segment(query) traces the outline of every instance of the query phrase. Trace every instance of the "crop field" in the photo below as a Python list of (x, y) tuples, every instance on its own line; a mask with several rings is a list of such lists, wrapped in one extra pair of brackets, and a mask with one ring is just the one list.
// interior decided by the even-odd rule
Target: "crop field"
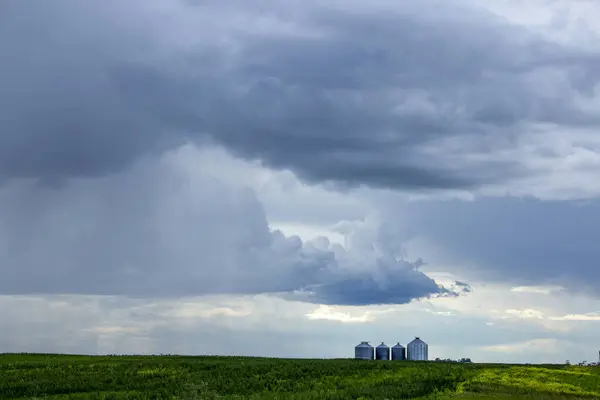
[(600, 369), (596, 367), (537, 365), (466, 364), (434, 362), (335, 360), (299, 360), (237, 357), (137, 356), (87, 356), (20, 354), (0, 354), (0, 399), (251, 399), (471, 399), (600, 399)]

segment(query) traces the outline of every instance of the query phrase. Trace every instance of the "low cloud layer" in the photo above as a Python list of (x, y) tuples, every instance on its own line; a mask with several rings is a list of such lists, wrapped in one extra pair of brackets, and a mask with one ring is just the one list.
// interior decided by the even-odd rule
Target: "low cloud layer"
[(355, 227), (347, 233), (349, 248), (330, 243), (325, 237), (304, 243), (299, 237), (270, 230), (262, 205), (250, 188), (226, 183), (213, 174), (198, 171), (194, 160), (201, 155), (190, 146), (160, 158), (148, 157), (124, 173), (105, 177), (72, 180), (60, 189), (23, 182), (10, 184), (0, 190), (0, 268), (0, 294), (56, 294), (60, 293), (122, 295), (141, 297), (177, 297), (190, 295), (280, 293), (288, 298), (325, 304), (361, 304), (407, 303), (416, 298), (437, 295), (456, 295), (416, 269), (417, 264), (397, 259), (392, 249), (381, 246), (376, 235), (377, 226)]
[[(0, 137), (0, 178), (34, 177), (53, 182), (71, 176), (99, 176), (126, 168), (142, 155), (160, 153), (191, 139), (198, 143), (215, 142), (246, 159), (258, 159), (271, 167), (291, 170), (304, 179), (315, 182), (332, 181), (343, 186), (364, 185), (395, 188), (465, 188), (552, 171), (529, 163), (527, 157), (545, 149), (540, 143), (527, 146), (529, 136), (542, 130), (541, 143), (545, 142), (545, 126), (558, 125), (565, 129), (593, 129), (600, 123), (595, 89), (600, 64), (598, 54), (567, 43), (554, 43), (462, 1), (425, 3), (411, 1), (343, 2), (306, 1), (301, 3), (189, 1), (162, 2), (148, 1), (77, 3), (60, 0), (40, 4), (24, 0), (4, 2), (0, 23), (0, 46), (6, 59), (0, 79), (0, 117), (4, 132)], [(552, 160), (560, 155), (545, 154)]]
[[(549, 315), (560, 316), (574, 310), (584, 311), (598, 308), (598, 302), (588, 298), (554, 297), (523, 293), (507, 296), (507, 288), (487, 286), (475, 289), (472, 297), (434, 300), (396, 307), (328, 307), (286, 301), (266, 295), (241, 297), (215, 296), (172, 300), (140, 300), (103, 296), (0, 296), (0, 308), (6, 326), (0, 332), (0, 352), (31, 351), (103, 354), (110, 353), (158, 353), (238, 355), (284, 357), (352, 357), (354, 346), (361, 340), (384, 341), (388, 344), (406, 343), (418, 335), (430, 345), (430, 357), (451, 358), (472, 357), (475, 362), (555, 362), (593, 360), (596, 355), (597, 321), (548, 320), (512, 317), (508, 312), (525, 307), (539, 308), (545, 305), (553, 308)], [(526, 346), (527, 342), (534, 343), (554, 342), (555, 346)], [(487, 307), (477, 307), (483, 301)]]
[(600, 235), (600, 205), (597, 201), (577, 202), (543, 201), (529, 198), (519, 199), (512, 198), (496, 199), (477, 198), (473, 201), (433, 201), (411, 202), (401, 212), (402, 218), (394, 218), (393, 214), (399, 214), (397, 204), (391, 204), (388, 215), (390, 224), (397, 224), (405, 237), (411, 237), (413, 241), (412, 248), (419, 254), (428, 254), (428, 259), (434, 265), (442, 264), (453, 266), (472, 278), (513, 284), (517, 286), (556, 285), (575, 293), (585, 292), (600, 295), (597, 282), (600, 278), (600, 271), (596, 265), (600, 255), (600, 250), (595, 241)]

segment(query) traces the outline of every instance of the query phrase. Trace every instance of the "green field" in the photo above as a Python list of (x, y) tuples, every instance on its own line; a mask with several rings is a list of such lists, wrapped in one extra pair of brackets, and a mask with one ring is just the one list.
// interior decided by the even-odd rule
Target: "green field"
[(599, 367), (553, 366), (529, 366), (482, 364), (465, 364), (434, 362), (406, 362), (343, 360), (301, 360), (231, 357), (139, 356), (70, 356), (66, 355), (0, 354), (0, 399), (265, 399), (482, 399), (600, 399), (600, 371)]

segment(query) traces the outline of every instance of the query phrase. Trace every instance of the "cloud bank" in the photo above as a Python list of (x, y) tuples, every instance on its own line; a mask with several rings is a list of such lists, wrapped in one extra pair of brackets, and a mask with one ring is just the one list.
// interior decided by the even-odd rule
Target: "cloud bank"
[(214, 294), (243, 294), (276, 293), (289, 299), (326, 304), (374, 304), (407, 303), (416, 298), (439, 295), (457, 295), (453, 290), (444, 288), (415, 268), (416, 264), (397, 258), (393, 250), (380, 245), (376, 236), (364, 232), (377, 231), (377, 226), (357, 227), (360, 236), (348, 231), (348, 247), (330, 243), (326, 237), (304, 242), (298, 236), (286, 236), (280, 231), (270, 229), (262, 205), (251, 188), (226, 183), (213, 174), (198, 171), (194, 162), (201, 154), (191, 146), (159, 157), (147, 157), (126, 172), (101, 178), (80, 178), (69, 181), (60, 190), (28, 181), (10, 184), (0, 191), (0, 272), (3, 278), (0, 284), (0, 294), (95, 294), (143, 297), (175, 297)]
[[(331, 183), (338, 188), (364, 186), (395, 189), (469, 189), (486, 186), (487, 194), (560, 193), (560, 185), (548, 193), (539, 185), (576, 171), (596, 171), (600, 142), (592, 134), (598, 126), (598, 53), (569, 41), (555, 41), (513, 24), (467, 2), (435, 2), (437, 13), (430, 13), (431, 4), (410, 1), (362, 3), (310, 1), (294, 4), (259, 1), (243, 2), (149, 1), (78, 3), (59, 0), (42, 4), (25, 1), (4, 1), (0, 21), (0, 45), (7, 60), (0, 75), (0, 179), (2, 183), (2, 265), (6, 277), (0, 285), (4, 293), (111, 293), (166, 296), (207, 293), (275, 293), (324, 304), (402, 303), (425, 296), (464, 293), (465, 289), (443, 289), (402, 257), (383, 235), (371, 238), (368, 245), (345, 249), (325, 241), (306, 242), (270, 229), (262, 206), (252, 191), (229, 186), (207, 174), (182, 172), (173, 152), (190, 142), (195, 146), (220, 146), (239, 158), (257, 160), (271, 168), (290, 171), (310, 183)], [(473, 250), (436, 221), (416, 221), (415, 226), (451, 236), (445, 248), (458, 241), (457, 251), (472, 253), (471, 260), (483, 263), (501, 247), (483, 254), (488, 242)], [(522, 250), (489, 265), (513, 265), (511, 271), (526, 281), (534, 281), (534, 269), (520, 270), (538, 252)], [(556, 255), (555, 271), (568, 259), (565, 252)]]
[[(5, 1), (1, 18), (0, 41), (6, 60), (1, 77), (0, 116), (5, 134), (0, 137), (0, 176), (5, 179), (31, 177), (53, 182), (71, 176), (99, 176), (126, 168), (142, 155), (161, 153), (191, 139), (198, 144), (218, 143), (240, 157), (260, 160), (271, 168), (288, 169), (310, 182), (331, 181), (343, 187), (359, 185), (413, 189), (466, 188), (552, 172), (546, 165), (531, 165), (527, 156), (546, 150), (546, 145), (525, 146), (529, 137), (553, 126), (583, 130), (598, 126), (599, 54), (568, 43), (555, 43), (464, 2), (435, 2), (436, 12), (430, 13), (431, 3), (377, 1), (373, 3), (307, 1), (303, 3), (187, 1), (166, 3), (151, 1), (77, 3), (60, 0), (41, 4), (25, 1)], [(555, 160), (561, 155), (545, 152), (542, 159)]]

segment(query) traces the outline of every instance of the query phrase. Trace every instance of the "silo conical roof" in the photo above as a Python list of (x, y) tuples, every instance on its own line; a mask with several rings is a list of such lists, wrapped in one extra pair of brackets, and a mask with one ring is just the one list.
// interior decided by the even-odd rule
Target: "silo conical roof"
[(426, 344), (425, 342), (418, 337), (414, 337), (416, 338), (414, 340), (409, 343), (411, 344)]

